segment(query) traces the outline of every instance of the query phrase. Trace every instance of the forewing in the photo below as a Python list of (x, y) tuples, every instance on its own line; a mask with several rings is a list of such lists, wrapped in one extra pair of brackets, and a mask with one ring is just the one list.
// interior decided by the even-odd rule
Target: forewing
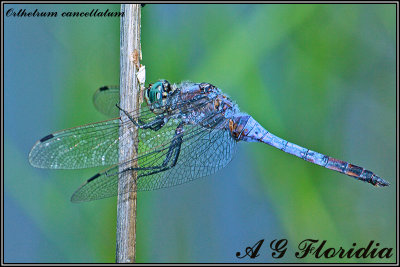
[(29, 160), (32, 166), (41, 168), (62, 169), (75, 169), (114, 164), (118, 162), (119, 126), (121, 122), (119, 119), (105, 121), (86, 125), (74, 128), (64, 130), (48, 135), (37, 142), (32, 149), (29, 155)]
[[(62, 169), (76, 169), (110, 165), (118, 163), (119, 147), (119, 139), (127, 138), (124, 136), (119, 137), (119, 127), (126, 127), (134, 131), (139, 130), (124, 114), (123, 121), (119, 118), (63, 130), (49, 135), (36, 142), (29, 155), (29, 160), (32, 166), (41, 168)], [(174, 130), (164, 126), (158, 131), (153, 131), (149, 129), (140, 129), (138, 133), (142, 136), (139, 141), (142, 145), (138, 155), (145, 154), (155, 147), (169, 143), (170, 139), (166, 138), (164, 132)], [(178, 114), (167, 114), (157, 115), (153, 113), (147, 104), (143, 103), (140, 110), (129, 113), (131, 118), (135, 121), (139, 121), (144, 124), (150, 123), (158, 118), (158, 116), (164, 116), (166, 120), (175, 121), (171, 118)], [(179, 107), (189, 113), (208, 103), (211, 99), (205, 100), (200, 101), (177, 101)], [(157, 137), (164, 134), (164, 138)]]

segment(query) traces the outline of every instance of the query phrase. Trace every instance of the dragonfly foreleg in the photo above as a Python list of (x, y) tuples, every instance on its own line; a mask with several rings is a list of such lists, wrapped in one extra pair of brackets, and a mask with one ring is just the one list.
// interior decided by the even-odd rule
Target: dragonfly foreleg
[(141, 129), (150, 129), (156, 131), (157, 131), (164, 125), (166, 121), (164, 115), (160, 115), (155, 118), (155, 119), (148, 123), (144, 123), (142, 120), (138, 119), (138, 121), (135, 121), (135, 120), (128, 112), (123, 109), (117, 104), (116, 103), (117, 108), (122, 111), (124, 112), (124, 113), (134, 125)]

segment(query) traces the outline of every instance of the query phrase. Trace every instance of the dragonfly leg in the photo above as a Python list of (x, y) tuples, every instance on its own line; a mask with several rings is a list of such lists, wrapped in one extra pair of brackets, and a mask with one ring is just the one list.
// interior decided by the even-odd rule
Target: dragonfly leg
[(165, 116), (161, 115), (157, 117), (152, 121), (148, 123), (145, 123), (139, 119), (138, 119), (137, 123), (128, 112), (123, 109), (117, 104), (116, 103), (116, 107), (120, 110), (124, 112), (124, 113), (134, 125), (141, 129), (150, 129), (156, 131), (158, 131), (165, 123), (164, 117)]
[[(168, 151), (164, 160), (162, 164), (158, 166), (146, 167), (137, 167), (139, 168), (131, 167), (127, 168), (118, 173), (121, 173), (134, 170), (135, 171), (141, 171), (150, 170), (148, 171), (154, 170), (151, 172), (139, 175), (138, 178), (140, 177), (152, 175), (161, 172), (165, 171), (174, 167), (176, 164), (178, 160), (180, 152), (183, 139), (183, 123), (181, 122), (178, 126), (175, 131), (175, 134), (168, 149)], [(155, 153), (157, 153), (161, 151), (160, 149), (159, 151), (155, 151)]]

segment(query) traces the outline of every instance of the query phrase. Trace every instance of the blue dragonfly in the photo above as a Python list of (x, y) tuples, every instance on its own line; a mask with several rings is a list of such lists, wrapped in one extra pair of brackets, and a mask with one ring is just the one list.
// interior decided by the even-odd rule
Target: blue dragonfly
[[(118, 195), (118, 179), (120, 172), (137, 171), (136, 190), (143, 191), (169, 187), (185, 183), (192, 180), (212, 174), (224, 167), (231, 161), (236, 149), (236, 144), (241, 141), (265, 143), (307, 161), (344, 174), (379, 187), (388, 186), (389, 183), (372, 172), (361, 167), (319, 153), (287, 141), (266, 130), (251, 116), (240, 111), (237, 105), (217, 87), (209, 83), (183, 82), (179, 84), (171, 84), (166, 80), (160, 80), (148, 86), (143, 92), (145, 101), (139, 111), (127, 112), (119, 107), (119, 87), (104, 86), (97, 90), (94, 96), (94, 103), (97, 109), (106, 114), (117, 118), (64, 130), (48, 135), (36, 142), (29, 155), (29, 161), (34, 167), (56, 169), (77, 169), (109, 165), (107, 169), (96, 174), (81, 185), (72, 196), (71, 202), (89, 201)], [(119, 141), (126, 137), (118, 135), (122, 126), (138, 132), (138, 152), (136, 157), (124, 162), (119, 162)], [(125, 193), (132, 190), (128, 182), (122, 181), (122, 185), (127, 184), (121, 192)]]

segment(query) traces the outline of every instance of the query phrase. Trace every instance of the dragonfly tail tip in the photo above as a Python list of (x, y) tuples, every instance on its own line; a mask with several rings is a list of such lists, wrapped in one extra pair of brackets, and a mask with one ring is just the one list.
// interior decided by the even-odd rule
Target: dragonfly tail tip
[(383, 179), (377, 176), (373, 177), (377, 179), (374, 179), (374, 185), (378, 187), (383, 187), (390, 186), (390, 183)]

